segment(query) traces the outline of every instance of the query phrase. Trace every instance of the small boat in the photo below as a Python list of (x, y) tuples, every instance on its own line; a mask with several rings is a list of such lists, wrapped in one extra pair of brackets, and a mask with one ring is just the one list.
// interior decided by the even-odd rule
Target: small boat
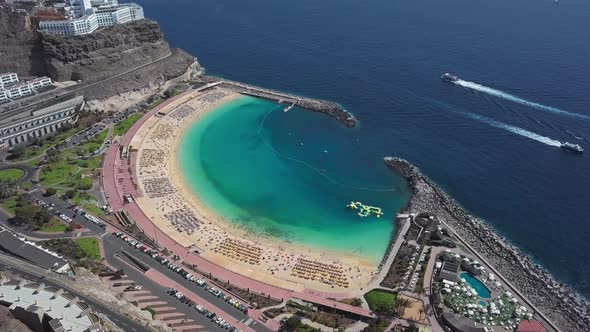
[(449, 82), (455, 82), (459, 80), (460, 79), (456, 76), (449, 73), (446, 73), (441, 76), (442, 81), (443, 80)]
[(565, 150), (568, 151), (576, 153), (583, 153), (584, 150), (583, 149), (580, 145), (567, 142), (563, 143), (562, 143), (560, 147)]

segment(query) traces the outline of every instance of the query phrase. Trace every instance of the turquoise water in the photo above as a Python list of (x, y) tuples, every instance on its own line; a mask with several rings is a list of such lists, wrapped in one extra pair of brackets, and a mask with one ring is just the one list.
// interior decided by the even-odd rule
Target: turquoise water
[[(407, 201), (408, 195), (405, 181), (385, 167), (382, 158), (361, 158), (364, 148), (358, 137), (358, 130), (346, 128), (327, 116), (294, 108), (286, 113), (275, 103), (250, 97), (240, 97), (208, 114), (189, 129), (182, 139), (179, 154), (180, 166), (194, 193), (212, 209), (230, 221), (256, 234), (273, 236), (283, 241), (297, 243), (325, 250), (359, 254), (374, 262), (380, 261), (387, 247), (394, 228), (393, 219), (396, 213)], [(375, 217), (360, 218), (345, 206), (352, 200), (383, 208), (384, 216), (379, 219)]]
[(483, 307), (487, 307), (487, 302), (483, 301), (479, 301), (478, 304)]
[(465, 272), (460, 274), (460, 278), (464, 279), (473, 287), (480, 297), (485, 298), (489, 298), (491, 297), (491, 293), (489, 289), (478, 279), (472, 276), (468, 273)]

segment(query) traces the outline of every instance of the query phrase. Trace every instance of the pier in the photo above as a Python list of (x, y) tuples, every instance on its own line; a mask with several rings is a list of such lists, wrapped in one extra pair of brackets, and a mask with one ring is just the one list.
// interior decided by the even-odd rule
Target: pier
[(207, 83), (208, 87), (217, 86), (243, 94), (265, 99), (281, 103), (286, 103), (291, 105), (284, 109), (285, 112), (296, 106), (300, 107), (307, 110), (323, 113), (328, 115), (336, 119), (347, 127), (353, 127), (357, 125), (358, 121), (353, 115), (345, 110), (335, 102), (331, 101), (309, 98), (255, 86), (243, 83), (212, 76), (203, 76), (199, 79), (204, 83)]

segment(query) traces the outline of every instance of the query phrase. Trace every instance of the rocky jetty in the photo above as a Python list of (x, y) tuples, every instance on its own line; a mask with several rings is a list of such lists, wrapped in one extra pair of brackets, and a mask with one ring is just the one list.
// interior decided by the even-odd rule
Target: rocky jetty
[(539, 310), (563, 331), (590, 331), (590, 305), (570, 288), (559, 282), (545, 270), (519, 249), (500, 236), (486, 223), (470, 214), (459, 204), (418, 169), (407, 161), (399, 158), (386, 157), (385, 161), (388, 167), (405, 177), (412, 192), (412, 196), (404, 212), (409, 213), (429, 212), (437, 215), (440, 220), (444, 222), (470, 246), (480, 254), (532, 303)]
[(259, 87), (243, 83), (233, 81), (213, 76), (204, 76), (199, 79), (204, 83), (211, 83), (220, 82), (219, 86), (224, 88), (244, 94), (266, 99), (283, 103), (287, 106), (293, 104), (304, 109), (326, 114), (334, 118), (347, 127), (354, 127), (358, 124), (358, 120), (349, 112), (345, 110), (338, 104), (332, 101), (322, 100), (298, 96), (274, 90)]

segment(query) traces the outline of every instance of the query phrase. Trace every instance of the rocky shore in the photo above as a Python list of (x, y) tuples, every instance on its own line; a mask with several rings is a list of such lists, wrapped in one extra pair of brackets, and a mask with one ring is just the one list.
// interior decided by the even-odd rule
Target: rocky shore
[(284, 103), (286, 107), (294, 103), (295, 105), (304, 109), (326, 114), (334, 118), (347, 127), (354, 127), (358, 124), (358, 120), (349, 112), (343, 109), (340, 105), (335, 102), (304, 97), (288, 94), (278, 91), (259, 87), (212, 76), (204, 76), (199, 79), (205, 83), (221, 82), (219, 86), (229, 90), (235, 91), (239, 93)]
[(534, 263), (530, 258), (519, 249), (497, 234), (491, 227), (481, 220), (471, 215), (459, 204), (418, 169), (407, 161), (399, 158), (386, 157), (385, 162), (389, 168), (396, 171), (406, 179), (412, 191), (412, 196), (404, 212), (409, 213), (430, 212), (435, 214), (443, 221), (470, 246), (480, 254), (532, 303), (535, 307), (553, 322), (561, 331), (590, 331), (590, 306), (588, 302), (580, 297), (569, 287), (559, 282), (539, 265)]

